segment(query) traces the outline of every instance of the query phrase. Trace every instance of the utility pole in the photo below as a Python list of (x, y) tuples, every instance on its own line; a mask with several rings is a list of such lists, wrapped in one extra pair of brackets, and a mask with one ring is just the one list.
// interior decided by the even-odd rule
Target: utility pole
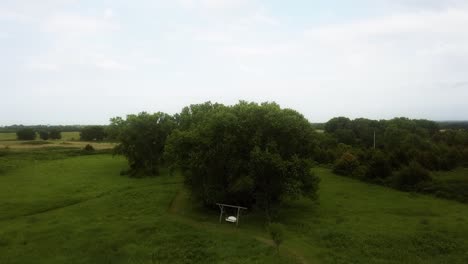
[(373, 147), (375, 150), (376, 146), (376, 134), (374, 129), (373, 140)]

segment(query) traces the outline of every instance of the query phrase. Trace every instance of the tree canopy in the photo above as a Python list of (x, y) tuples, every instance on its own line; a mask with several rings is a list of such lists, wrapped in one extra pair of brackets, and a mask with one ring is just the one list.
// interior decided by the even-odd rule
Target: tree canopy
[(144, 112), (137, 115), (128, 115), (126, 119), (118, 117), (111, 119), (111, 124), (109, 129), (120, 142), (116, 149), (117, 153), (124, 155), (128, 160), (130, 168), (130, 174), (134, 176), (147, 175), (157, 175), (159, 172), (159, 167), (163, 161), (162, 157), (167, 137), (172, 131), (176, 125), (175, 119), (170, 115), (160, 112), (152, 114)]
[(17, 138), (19, 140), (33, 140), (36, 138), (36, 134), (35, 130), (34, 130), (30, 128), (24, 128), (22, 129), (21, 129), (16, 132)]
[(102, 126), (87, 126), (82, 129), (80, 133), (80, 139), (86, 141), (102, 141), (106, 137), (105, 128)]
[(276, 103), (266, 103), (260, 104), (241, 102), (233, 106), (226, 106), (208, 103), (186, 107), (177, 118), (180, 127), (169, 136), (166, 146), (166, 157), (175, 165), (185, 171), (186, 182), (195, 196), (208, 206), (220, 201), (228, 203), (252, 206), (253, 205), (263, 209), (268, 213), (270, 209), (279, 204), (286, 197), (297, 197), (303, 195), (314, 198), (318, 187), (318, 178), (311, 172), (310, 157), (311, 151), (314, 147), (314, 130), (309, 122), (301, 115), (295, 111), (288, 109), (281, 109)]

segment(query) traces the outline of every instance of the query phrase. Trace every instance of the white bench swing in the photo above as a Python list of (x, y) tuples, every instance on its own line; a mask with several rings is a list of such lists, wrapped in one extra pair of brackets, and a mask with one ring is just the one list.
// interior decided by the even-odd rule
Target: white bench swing
[(225, 207), (229, 208), (233, 208), (237, 209), (237, 213), (236, 216), (232, 215), (229, 216), (224, 219), (226, 222), (235, 223), (237, 227), (238, 226), (240, 218), (240, 211), (243, 210), (247, 210), (247, 208), (245, 207), (238, 206), (225, 204), (219, 203), (215, 203), (219, 206), (220, 210), (219, 222), (221, 222), (223, 218), (223, 214), (225, 213)]

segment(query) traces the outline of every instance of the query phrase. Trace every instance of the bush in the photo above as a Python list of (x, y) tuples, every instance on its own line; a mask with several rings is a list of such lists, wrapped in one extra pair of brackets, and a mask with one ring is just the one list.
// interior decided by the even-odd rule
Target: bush
[(127, 159), (130, 167), (130, 175), (134, 176), (157, 175), (159, 172), (159, 168), (163, 161), (162, 156), (168, 135), (172, 132), (176, 125), (174, 118), (167, 114), (159, 112), (160, 113), (149, 114), (144, 112), (137, 115), (128, 115), (126, 120), (119, 118), (113, 118), (109, 131), (112, 131), (113, 137), (116, 137), (120, 142), (116, 149), (116, 153), (124, 155)]
[(400, 171), (396, 176), (394, 180), (394, 184), (397, 188), (405, 190), (414, 190), (417, 185), (427, 181), (431, 180), (431, 178), (428, 171), (422, 167), (419, 163), (413, 161), (407, 166), (403, 167)]
[(280, 246), (283, 242), (284, 241), (284, 237), (285, 229), (283, 225), (279, 223), (270, 223), (268, 226), (268, 230), (269, 234), (275, 245), (277, 250), (278, 255)]
[(46, 131), (40, 131), (39, 133), (39, 137), (43, 140), (48, 140), (49, 138), (49, 133)]
[(24, 129), (19, 130), (16, 132), (18, 141), (19, 140), (34, 140), (36, 137), (36, 132), (32, 129), (28, 128), (24, 128)]
[(338, 174), (345, 175), (352, 175), (354, 171), (354, 170), (358, 168), (360, 164), (356, 156), (350, 153), (351, 152), (346, 152), (335, 162), (334, 166), (333, 171)]
[(50, 139), (56, 140), (57, 139), (61, 139), (62, 135), (61, 137), (61, 131), (60, 131), (56, 129), (52, 129), (51, 131), (50, 129), (49, 135)]
[(84, 141), (102, 141), (105, 137), (106, 136), (104, 127), (100, 126), (90, 126), (83, 128), (80, 133), (80, 139)]
[(391, 175), (392, 171), (391, 164), (389, 160), (382, 151), (378, 150), (372, 152), (371, 157), (369, 161), (369, 165), (366, 177), (370, 179), (375, 179), (379, 178), (384, 179)]
[(88, 152), (92, 152), (95, 151), (94, 147), (92, 145), (88, 144), (84, 147), (84, 149), (83, 150)]

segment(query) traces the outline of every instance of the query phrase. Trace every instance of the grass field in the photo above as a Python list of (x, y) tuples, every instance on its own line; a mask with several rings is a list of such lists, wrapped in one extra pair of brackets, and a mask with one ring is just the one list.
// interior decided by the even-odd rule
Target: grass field
[(16, 140), (16, 133), (0, 133), (0, 141), (9, 140)]
[[(80, 140), (80, 133), (78, 132), (61, 132), (62, 139), (60, 140), (66, 141)], [(0, 141), (9, 140), (16, 140), (16, 133), (0, 133)]]
[(111, 149), (115, 147), (116, 143), (106, 142), (97, 142), (79, 141), (80, 136), (78, 132), (61, 132), (62, 138), (59, 140), (46, 140), (46, 141), (38, 139), (31, 141), (24, 141), (16, 140), (16, 133), (0, 133), (0, 149), (5, 148), (27, 150), (36, 148), (53, 147), (78, 148), (84, 148), (87, 144), (91, 144), (94, 148), (99, 150), (106, 149)]
[(79, 140), (80, 138), (80, 132), (61, 132), (61, 136), (62, 136), (61, 140), (66, 141), (70, 141)]
[[(278, 259), (259, 216), (251, 213), (242, 218), (240, 229), (228, 224), (218, 224), (218, 212), (203, 210), (192, 201), (182, 185), (182, 177), (178, 175), (172, 177), (163, 172), (161, 177), (134, 179), (119, 175), (119, 171), (127, 167), (124, 159), (107, 155), (94, 155), (71, 157), (63, 150), (44, 149), (4, 155), (0, 158), (0, 169), (2, 163), (17, 164), (0, 172), (0, 263), (367, 263), (468, 263), (468, 205), (421, 195), (405, 193), (333, 175), (328, 169), (315, 169), (322, 179), (319, 201), (315, 203), (305, 200), (291, 202), (283, 208), (276, 219), (287, 227), (286, 240)], [(41, 151), (50, 151), (48, 158), (37, 159), (44, 156)]]

